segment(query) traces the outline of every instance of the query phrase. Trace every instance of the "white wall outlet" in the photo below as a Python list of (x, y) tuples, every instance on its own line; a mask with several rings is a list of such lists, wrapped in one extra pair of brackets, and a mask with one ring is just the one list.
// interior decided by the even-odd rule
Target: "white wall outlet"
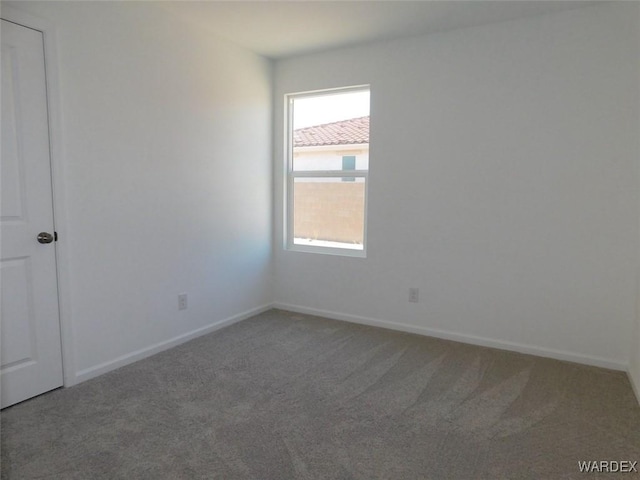
[(417, 288), (410, 288), (409, 291), (409, 302), (414, 303), (418, 303), (419, 299), (419, 289)]
[(180, 293), (182, 294), (178, 294), (178, 310), (183, 310), (187, 309), (187, 294), (185, 293)]

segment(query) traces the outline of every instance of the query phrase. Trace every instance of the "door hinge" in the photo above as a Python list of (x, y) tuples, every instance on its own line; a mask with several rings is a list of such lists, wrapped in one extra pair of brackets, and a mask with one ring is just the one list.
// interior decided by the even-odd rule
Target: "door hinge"
[(58, 240), (58, 236), (57, 232), (54, 231), (54, 242), (57, 242)]

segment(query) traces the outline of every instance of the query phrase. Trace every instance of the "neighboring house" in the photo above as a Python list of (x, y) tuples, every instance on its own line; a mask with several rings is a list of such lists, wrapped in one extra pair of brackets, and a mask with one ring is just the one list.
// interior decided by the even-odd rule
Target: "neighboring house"
[(293, 131), (293, 161), (295, 170), (368, 170), (369, 150), (369, 116), (325, 124), (298, 129)]
[[(333, 246), (361, 249), (363, 244), (364, 226), (365, 179), (346, 176), (337, 178), (297, 178), (294, 191), (294, 243), (300, 244), (320, 245), (330, 241)], [(293, 130), (293, 168), (297, 171), (305, 171), (368, 170), (369, 156), (369, 116)]]

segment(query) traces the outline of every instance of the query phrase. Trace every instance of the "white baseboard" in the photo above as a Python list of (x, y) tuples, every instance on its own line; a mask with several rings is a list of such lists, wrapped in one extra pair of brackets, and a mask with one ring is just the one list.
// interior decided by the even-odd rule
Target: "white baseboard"
[(389, 329), (476, 345), (538, 356), (615, 370), (628, 371), (628, 364), (600, 357), (590, 356), (559, 350), (505, 341), (431, 328), (412, 325), (355, 315), (276, 302), (272, 306), (279, 309), (300, 313), (314, 315), (337, 320)]
[(481, 346), (516, 352), (616, 370), (626, 371), (633, 389), (640, 404), (640, 385), (636, 384), (627, 364), (595, 356), (590, 356), (536, 346), (504, 341), (438, 329), (418, 326), (332, 311), (276, 302), (272, 304), (267, 304), (238, 314), (167, 340), (121, 356), (114, 359), (77, 372), (73, 383), (65, 386), (70, 386), (90, 379), (186, 342), (190, 340), (233, 324), (274, 308), (300, 313), (324, 317), (336, 320), (405, 332)]
[(273, 308), (271, 304), (267, 304), (238, 314), (222, 320), (214, 322), (206, 326), (199, 328), (178, 336), (118, 357), (114, 359), (86, 369), (76, 372), (74, 384), (77, 384), (147, 357), (176, 346), (198, 337), (212, 332), (266, 311)]

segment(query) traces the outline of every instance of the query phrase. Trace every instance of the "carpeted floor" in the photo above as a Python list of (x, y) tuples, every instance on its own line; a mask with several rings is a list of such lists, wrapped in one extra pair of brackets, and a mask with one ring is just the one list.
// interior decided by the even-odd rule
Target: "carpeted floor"
[(591, 460), (640, 461), (640, 409), (624, 373), (273, 310), (71, 388), (58, 390), (1, 411), (2, 479), (274, 479), (544, 479), (599, 478), (599, 473), (581, 474), (577, 462)]

